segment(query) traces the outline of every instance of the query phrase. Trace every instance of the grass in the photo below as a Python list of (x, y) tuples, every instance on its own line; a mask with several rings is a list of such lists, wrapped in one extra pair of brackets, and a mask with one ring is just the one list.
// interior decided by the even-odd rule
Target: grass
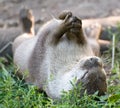
[[(69, 93), (65, 93), (65, 95), (63, 95), (61, 100), (53, 100), (46, 96), (44, 93), (38, 92), (38, 88), (33, 85), (25, 83), (24, 81), (19, 79), (14, 73), (16, 73), (17, 69), (14, 67), (12, 63), (6, 66), (5, 64), (5, 60), (2, 58), (0, 58), (0, 108), (120, 108), (120, 51), (118, 46), (114, 49), (116, 49), (115, 56), (115, 60), (114, 67), (111, 72), (108, 73), (107, 84), (108, 82), (108, 90), (105, 96), (97, 97), (97, 91), (95, 94), (87, 96), (85, 92), (84, 97), (80, 97), (78, 93), (78, 90), (75, 86), (75, 89), (69, 92), (71, 93), (67, 94)], [(111, 61), (111, 50), (110, 50), (104, 55), (105, 57), (103, 58), (107, 58), (106, 63), (107, 64), (109, 64)]]
[[(65, 93), (61, 100), (53, 100), (49, 98), (43, 93), (38, 92), (37, 88), (33, 85), (27, 84), (22, 80), (21, 80), (14, 74), (17, 70), (13, 65), (12, 63), (6, 66), (5, 65), (3, 62), (5, 61), (1, 59), (0, 64), (0, 108), (119, 108), (120, 106), (120, 78), (119, 63), (114, 63), (116, 64), (114, 69), (112, 70), (111, 74), (108, 79), (108, 91), (106, 95), (105, 96), (97, 97), (97, 93), (93, 95), (87, 96), (89, 95), (84, 94), (83, 98), (79, 96), (78, 91), (76, 88), (68, 94), (69, 93)], [(98, 100), (95, 100), (95, 98), (99, 98), (99, 102)]]

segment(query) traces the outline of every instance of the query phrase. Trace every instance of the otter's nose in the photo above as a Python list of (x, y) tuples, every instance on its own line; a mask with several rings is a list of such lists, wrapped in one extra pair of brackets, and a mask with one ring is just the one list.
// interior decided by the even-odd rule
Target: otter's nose
[(102, 60), (98, 58), (90, 58), (90, 62), (95, 66), (102, 66)]

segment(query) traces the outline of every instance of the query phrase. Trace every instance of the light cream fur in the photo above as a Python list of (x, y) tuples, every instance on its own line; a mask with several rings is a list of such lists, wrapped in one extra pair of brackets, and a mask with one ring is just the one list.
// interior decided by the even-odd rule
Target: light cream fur
[(19, 36), (14, 40), (12, 50), (13, 50), (13, 54), (14, 53), (16, 49), (17, 49), (20, 44), (28, 39), (32, 38), (34, 35), (30, 33), (23, 33), (23, 34)]

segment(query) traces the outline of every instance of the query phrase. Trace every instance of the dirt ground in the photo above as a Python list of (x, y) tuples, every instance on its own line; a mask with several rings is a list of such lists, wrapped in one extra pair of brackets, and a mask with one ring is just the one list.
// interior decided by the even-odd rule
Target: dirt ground
[(71, 10), (74, 14), (83, 19), (86, 18), (97, 18), (116, 15), (120, 15), (120, 5), (119, 0), (0, 0), (0, 27), (4, 27), (2, 26), (7, 23), (11, 24), (11, 26), (16, 26), (18, 21), (18, 15), (21, 8), (25, 7), (29, 8), (33, 10), (33, 13), (35, 17), (36, 22), (37, 21), (46, 21), (52, 18), (52, 16), (56, 17), (62, 10)]

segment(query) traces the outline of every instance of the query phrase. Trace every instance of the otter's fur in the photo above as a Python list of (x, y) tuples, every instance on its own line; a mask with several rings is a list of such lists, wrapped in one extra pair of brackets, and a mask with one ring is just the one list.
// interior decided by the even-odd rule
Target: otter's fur
[[(88, 94), (91, 90), (89, 86), (88, 88), (90, 82), (89, 81), (89, 75), (93, 74), (98, 75), (95, 81), (102, 79), (100, 82), (97, 82), (97, 86), (93, 92), (93, 87), (92, 89), (92, 93), (98, 90), (100, 92), (106, 92), (106, 77), (105, 72), (102, 65), (101, 59), (95, 56), (95, 54), (86, 36), (84, 36), (82, 28), (82, 24), (81, 20), (74, 16), (73, 16), (71, 12), (69, 12), (65, 15), (65, 19), (52, 19), (42, 26), (37, 35), (37, 36), (25, 41), (15, 50), (14, 55), (14, 62), (20, 69), (19, 74), (26, 75), (25, 78), (26, 81), (34, 84), (38, 86), (38, 87), (46, 92), (48, 96), (54, 99), (59, 98), (61, 97), (62, 91), (68, 91), (74, 88), (73, 87), (71, 83), (72, 82), (76, 85), (80, 80), (85, 79), (85, 84), (83, 83), (86, 87), (88, 90)], [(100, 84), (105, 85), (103, 89), (99, 88)], [(88, 65), (86, 62), (89, 61)], [(72, 80), (76, 79), (75, 82)], [(88, 82), (86, 82), (87, 79)], [(92, 79), (91, 82), (92, 84)]]

